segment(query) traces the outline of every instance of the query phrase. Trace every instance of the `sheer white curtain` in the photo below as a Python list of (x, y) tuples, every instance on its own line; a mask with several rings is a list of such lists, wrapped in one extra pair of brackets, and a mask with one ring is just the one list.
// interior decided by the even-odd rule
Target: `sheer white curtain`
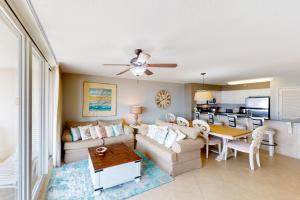
[(62, 90), (61, 75), (59, 66), (54, 68), (54, 107), (53, 118), (54, 116), (53, 123), (53, 166), (56, 167), (60, 167), (61, 165), (61, 145), (62, 125)]

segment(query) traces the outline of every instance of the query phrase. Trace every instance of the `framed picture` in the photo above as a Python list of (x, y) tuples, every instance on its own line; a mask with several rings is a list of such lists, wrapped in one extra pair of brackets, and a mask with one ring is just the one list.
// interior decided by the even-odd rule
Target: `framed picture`
[(84, 82), (84, 90), (83, 111), (83, 116), (111, 116), (116, 115), (116, 100), (117, 86), (112, 84), (92, 83), (88, 82)]

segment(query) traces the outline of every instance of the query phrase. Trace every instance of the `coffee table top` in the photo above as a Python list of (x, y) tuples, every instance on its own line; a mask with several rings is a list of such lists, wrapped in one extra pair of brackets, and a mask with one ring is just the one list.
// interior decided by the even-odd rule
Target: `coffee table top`
[(116, 143), (118, 144), (105, 145), (106, 148), (107, 146), (107, 150), (103, 156), (100, 156), (96, 154), (96, 148), (98, 148), (99, 147), (94, 147), (88, 148), (89, 154), (95, 171), (101, 170), (105, 168), (112, 167), (114, 166), (123, 164), (136, 161), (140, 161), (142, 158), (140, 157), (132, 150), (123, 143)]

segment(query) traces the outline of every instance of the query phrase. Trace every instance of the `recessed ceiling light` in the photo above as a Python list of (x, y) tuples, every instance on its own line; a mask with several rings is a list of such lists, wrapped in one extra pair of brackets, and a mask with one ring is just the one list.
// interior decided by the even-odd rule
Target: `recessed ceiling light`
[(265, 82), (269, 82), (273, 80), (273, 78), (260, 78), (258, 79), (253, 79), (245, 80), (233, 81), (226, 83), (229, 85), (234, 85), (245, 84), (254, 83)]

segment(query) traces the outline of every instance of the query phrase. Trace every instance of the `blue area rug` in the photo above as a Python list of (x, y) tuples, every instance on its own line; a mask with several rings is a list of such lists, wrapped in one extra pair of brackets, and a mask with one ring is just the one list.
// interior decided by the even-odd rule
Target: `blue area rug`
[(141, 152), (136, 151), (137, 154), (142, 157), (142, 175), (141, 180), (138, 184), (134, 181), (128, 182), (124, 184), (107, 189), (102, 191), (101, 195), (94, 196), (93, 191), (93, 186), (88, 167), (88, 160), (85, 160), (69, 164), (65, 164), (60, 168), (54, 168), (52, 171), (47, 190), (46, 199), (49, 200), (80, 200), (84, 199), (91, 200), (107, 200), (126, 199), (167, 183), (173, 181), (174, 179), (155, 165), (153, 162), (140, 153)]

